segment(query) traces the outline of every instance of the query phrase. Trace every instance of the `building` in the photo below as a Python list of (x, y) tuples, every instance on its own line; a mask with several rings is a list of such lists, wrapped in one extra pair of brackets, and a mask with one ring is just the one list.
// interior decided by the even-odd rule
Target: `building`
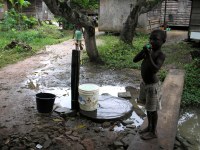
[[(136, 0), (100, 0), (99, 17), (99, 26), (98, 26), (100, 31), (116, 32), (120, 32), (133, 6), (136, 4)], [(140, 15), (138, 21), (138, 28), (143, 28), (141, 29), (147, 30), (152, 29), (159, 28), (160, 24), (161, 8), (162, 7), (159, 7), (155, 9), (154, 10), (147, 13), (143, 14)]]
[(189, 26), (188, 35), (188, 39), (195, 40), (200, 40), (200, 0), (192, 0), (191, 14)]
[[(153, 29), (158, 28), (163, 25), (164, 25), (164, 21), (169, 26), (182, 26), (187, 27), (189, 26), (190, 18), (191, 7), (192, 1), (190, 0), (166, 0), (159, 6), (151, 11), (147, 13), (141, 14), (138, 19), (138, 28), (142, 28), (145, 30)], [(99, 21), (99, 30), (102, 31), (120, 32), (132, 8), (135, 4), (137, 0), (100, 0)], [(198, 1), (200, 0), (195, 0)]]
[[(50, 11), (46, 5), (42, 0), (30, 0), (28, 1), (32, 4), (29, 7), (25, 8), (23, 8), (22, 12), (26, 14), (28, 16), (32, 16), (38, 18), (36, 19), (45, 20), (51, 20), (55, 17), (54, 16)], [(4, 3), (4, 7), (2, 8), (0, 8), (0, 19), (3, 19), (3, 14), (8, 10), (12, 8), (12, 7), (9, 1), (7, 0), (5, 0)]]
[(160, 23), (163, 24), (165, 19), (167, 25), (170, 26), (181, 26), (188, 27), (189, 25), (190, 20), (191, 4), (192, 4), (191, 0), (167, 0), (162, 3), (161, 14), (161, 18)]

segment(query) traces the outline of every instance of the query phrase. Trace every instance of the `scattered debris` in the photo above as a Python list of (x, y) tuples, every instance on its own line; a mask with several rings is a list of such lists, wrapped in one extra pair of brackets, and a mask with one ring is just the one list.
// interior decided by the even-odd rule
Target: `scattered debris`
[(14, 41), (10, 41), (12, 42), (10, 43), (3, 48), (7, 50), (12, 49), (16, 47), (19, 47), (23, 49), (25, 51), (31, 51), (32, 49), (32, 47), (28, 45), (27, 44), (17, 40), (12, 40)]

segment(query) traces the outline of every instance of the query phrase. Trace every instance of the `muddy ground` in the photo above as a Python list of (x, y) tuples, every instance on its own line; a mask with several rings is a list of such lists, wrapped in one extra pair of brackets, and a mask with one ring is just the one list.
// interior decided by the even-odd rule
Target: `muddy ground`
[[(97, 123), (80, 116), (78, 112), (76, 116), (61, 116), (54, 112), (51, 114), (41, 114), (37, 112), (35, 98), (35, 93), (42, 92), (55, 88), (64, 89), (66, 92), (71, 86), (71, 56), (74, 45), (72, 40), (69, 40), (62, 43), (50, 46), (47, 46), (36, 55), (23, 61), (17, 63), (0, 69), (0, 130), (0, 149), (6, 150), (10, 149), (14, 150), (19, 149), (45, 149), (60, 150), (72, 149), (83, 150), (85, 149), (90, 150), (123, 149), (127, 148), (133, 136), (136, 134), (137, 130), (131, 121), (131, 123), (116, 121)], [(138, 70), (129, 69), (115, 70), (106, 69), (101, 66), (89, 64), (86, 65), (82, 64), (80, 70), (80, 84), (85, 83), (94, 83), (100, 86), (108, 85), (113, 86), (127, 86), (138, 87), (141, 78)], [(182, 40), (186, 38), (186, 33), (177, 32), (168, 38), (168, 43)], [(113, 131), (115, 126), (121, 127), (122, 123), (125, 129), (119, 132)]]

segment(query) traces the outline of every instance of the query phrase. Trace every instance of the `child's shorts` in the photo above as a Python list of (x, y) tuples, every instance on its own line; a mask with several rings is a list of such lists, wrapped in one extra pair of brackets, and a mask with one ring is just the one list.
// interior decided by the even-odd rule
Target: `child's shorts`
[(161, 109), (161, 95), (162, 97), (161, 90), (161, 82), (159, 82), (152, 84), (147, 84), (146, 86), (144, 82), (141, 82), (140, 87), (139, 101), (137, 102), (144, 104), (147, 111), (156, 111)]

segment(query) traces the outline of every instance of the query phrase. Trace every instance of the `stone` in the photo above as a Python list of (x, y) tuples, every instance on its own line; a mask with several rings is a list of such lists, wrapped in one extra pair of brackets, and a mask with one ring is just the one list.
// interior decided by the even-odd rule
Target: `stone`
[(102, 125), (103, 128), (107, 128), (111, 126), (111, 123), (109, 122), (104, 122)]
[(134, 125), (127, 125), (126, 127), (128, 128), (135, 129), (137, 127)]
[(78, 143), (75, 144), (69, 149), (74, 150), (85, 150), (85, 148), (83, 147), (84, 146)]
[(123, 146), (123, 143), (119, 141), (115, 141), (113, 144), (113, 145), (115, 148), (119, 148)]
[(84, 139), (81, 143), (83, 144), (86, 149), (87, 150), (95, 150), (94, 143), (91, 139)]
[(118, 97), (125, 98), (131, 98), (131, 94), (128, 90), (127, 92), (120, 92), (118, 93)]
[(47, 148), (51, 145), (52, 141), (50, 139), (46, 141), (45, 140), (43, 147), (46, 148)]
[(125, 120), (121, 122), (123, 123), (122, 124), (126, 126), (126, 125), (131, 124), (135, 123), (134, 122), (133, 120)]

